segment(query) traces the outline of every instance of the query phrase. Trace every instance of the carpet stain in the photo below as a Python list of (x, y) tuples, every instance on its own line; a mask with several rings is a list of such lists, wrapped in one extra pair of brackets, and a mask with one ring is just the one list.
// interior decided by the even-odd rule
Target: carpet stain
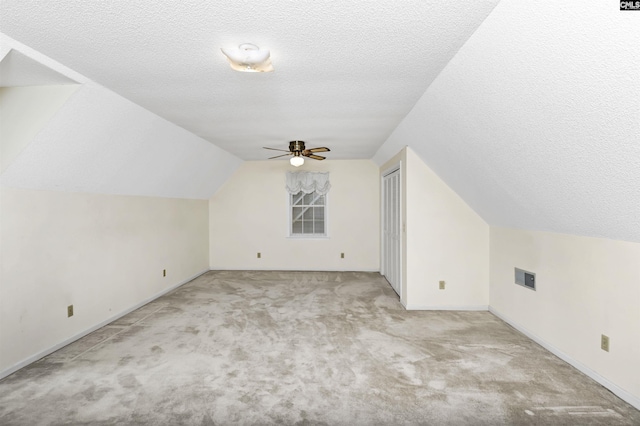
[(118, 375), (118, 382), (122, 387), (126, 389), (130, 389), (137, 388), (141, 386), (140, 382), (137, 379), (134, 374), (130, 373), (125, 373), (127, 374), (122, 374)]
[(126, 356), (120, 358), (120, 359), (118, 362), (118, 366), (121, 367), (127, 366), (129, 363), (135, 359), (134, 357), (130, 355), (126, 355)]
[(87, 388), (80, 393), (81, 396), (88, 401), (93, 402), (98, 401), (103, 398), (113, 390), (108, 387), (100, 387), (93, 384), (89, 384)]
[(151, 352), (155, 354), (161, 354), (165, 352), (160, 346), (156, 345), (151, 348)]
[(195, 335), (198, 335), (200, 332), (201, 331), (196, 328), (191, 326), (187, 327), (186, 326), (185, 332)]

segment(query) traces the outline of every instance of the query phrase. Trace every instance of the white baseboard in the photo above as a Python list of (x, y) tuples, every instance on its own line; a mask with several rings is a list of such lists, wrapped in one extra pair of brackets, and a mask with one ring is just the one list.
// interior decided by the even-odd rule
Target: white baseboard
[(434, 306), (420, 305), (408, 304), (404, 306), (406, 310), (414, 310), (437, 311), (485, 311), (489, 310), (488, 305), (473, 305), (451, 306)]
[(497, 311), (493, 307), (489, 307), (489, 311), (494, 315), (502, 320), (556, 356), (574, 367), (597, 382), (628, 403), (640, 410), (640, 398), (633, 395), (591, 369), (578, 361), (572, 358), (554, 346), (550, 344), (543, 339), (518, 324)]
[(154, 300), (166, 294), (209, 271), (209, 268), (196, 274), (189, 278), (171, 286), (154, 295), (95, 325), (49, 348), (39, 352), (23, 360), (4, 370), (0, 371), (0, 380), (10, 375), (22, 368), (48, 355), (106, 325), (141, 307)]
[(378, 269), (334, 269), (336, 268), (329, 269), (307, 268), (292, 268), (288, 269), (280, 268), (267, 268), (263, 267), (255, 268), (243, 268), (231, 267), (227, 268), (223, 267), (214, 267), (209, 270), (214, 271), (256, 271), (279, 272), (375, 272), (379, 273), (381, 271)]

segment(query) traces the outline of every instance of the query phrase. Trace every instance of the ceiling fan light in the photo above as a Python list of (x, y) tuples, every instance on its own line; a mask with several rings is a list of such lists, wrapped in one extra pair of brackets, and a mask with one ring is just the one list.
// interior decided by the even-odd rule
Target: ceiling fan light
[(290, 159), (290, 164), (295, 167), (299, 167), (304, 164), (304, 159), (302, 156), (296, 155)]
[(270, 72), (274, 70), (270, 59), (270, 51), (267, 49), (261, 49), (257, 46), (249, 43), (245, 43), (238, 46), (238, 48), (230, 49), (221, 48), (222, 53), (226, 56), (229, 61), (231, 68), (237, 71), (244, 72)]

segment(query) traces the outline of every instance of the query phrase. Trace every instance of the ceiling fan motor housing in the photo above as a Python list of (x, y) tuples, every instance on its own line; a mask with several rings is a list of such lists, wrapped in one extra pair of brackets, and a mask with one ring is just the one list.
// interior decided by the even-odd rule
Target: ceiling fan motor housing
[(305, 148), (305, 142), (303, 141), (290, 141), (289, 144), (289, 150), (292, 152), (300, 152), (304, 150)]
[(320, 156), (315, 153), (322, 152), (328, 152), (331, 150), (326, 147), (319, 147), (307, 149), (305, 147), (305, 141), (289, 141), (289, 150), (287, 151), (282, 149), (266, 147), (262, 147), (265, 149), (286, 152), (286, 154), (281, 154), (268, 159), (273, 159), (287, 156), (300, 157), (305, 157), (310, 158), (316, 160), (323, 160), (327, 157)]

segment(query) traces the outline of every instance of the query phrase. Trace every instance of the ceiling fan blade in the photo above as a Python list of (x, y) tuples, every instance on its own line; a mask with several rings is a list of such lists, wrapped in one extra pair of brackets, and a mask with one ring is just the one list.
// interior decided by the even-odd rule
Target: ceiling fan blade
[(311, 158), (317, 160), (324, 160), (326, 157), (321, 156), (312, 154), (308, 154), (310, 155), (305, 155), (306, 157)]
[(289, 150), (278, 149), (274, 148), (267, 147), (263, 147), (263, 149), (274, 150), (278, 151), (289, 152)]
[(313, 153), (318, 152), (329, 152), (330, 150), (329, 148), (325, 147), (319, 147), (315, 148), (312, 148), (307, 151), (309, 151)]
[(287, 153), (289, 154), (278, 155), (278, 156), (270, 157), (267, 159), (272, 159), (288, 156), (292, 154), (293, 153)]

